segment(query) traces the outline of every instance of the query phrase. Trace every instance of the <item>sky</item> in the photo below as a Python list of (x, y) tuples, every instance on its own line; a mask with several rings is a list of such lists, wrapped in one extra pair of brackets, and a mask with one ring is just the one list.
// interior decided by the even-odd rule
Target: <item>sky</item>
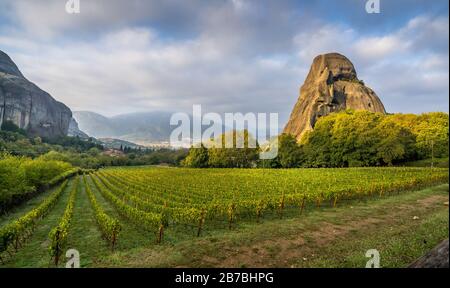
[(299, 90), (316, 55), (331, 52), (343, 53), (352, 61), (360, 78), (378, 94), (388, 112), (417, 113), (449, 110), (449, 5), (447, 0), (380, 0), (380, 14), (368, 14), (365, 9), (366, 0), (313, 1), (219, 0), (166, 0), (162, 1), (142, 0), (80, 0), (80, 14), (68, 14), (65, 9), (67, 0), (0, 0), (0, 49), (8, 54), (27, 78), (74, 110), (89, 110), (108, 116), (132, 112), (155, 111), (192, 111), (192, 104), (201, 104), (204, 111), (221, 113), (230, 112), (279, 112), (280, 124), (284, 125), (298, 97)]

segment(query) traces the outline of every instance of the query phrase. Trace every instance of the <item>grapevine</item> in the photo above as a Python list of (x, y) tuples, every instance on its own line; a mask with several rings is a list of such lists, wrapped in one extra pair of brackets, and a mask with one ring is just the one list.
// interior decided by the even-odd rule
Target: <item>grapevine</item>
[(76, 177), (74, 182), (69, 196), (69, 200), (65, 210), (62, 218), (57, 226), (50, 231), (49, 236), (50, 243), (49, 249), (51, 256), (54, 261), (56, 267), (62, 254), (67, 241), (68, 234), (70, 223), (72, 218), (73, 212), (77, 191), (78, 191), (79, 177)]

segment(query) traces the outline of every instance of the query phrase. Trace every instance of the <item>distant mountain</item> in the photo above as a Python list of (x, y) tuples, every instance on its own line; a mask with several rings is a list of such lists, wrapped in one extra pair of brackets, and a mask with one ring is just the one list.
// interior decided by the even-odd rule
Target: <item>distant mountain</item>
[(144, 146), (138, 145), (134, 143), (127, 141), (118, 139), (110, 138), (100, 138), (96, 140), (100, 141), (106, 148), (118, 149), (127, 147), (132, 149), (145, 148)]
[(73, 117), (78, 124), (78, 128), (90, 136), (97, 138), (106, 137), (117, 136), (114, 130), (113, 125), (110, 120), (106, 117), (96, 113), (87, 111), (73, 111)]
[(80, 130), (95, 138), (113, 138), (131, 142), (146, 146), (169, 141), (171, 131), (173, 127), (170, 126), (170, 120), (172, 113), (166, 112), (148, 112), (124, 114), (112, 117), (106, 117), (97, 113), (86, 111), (74, 111), (73, 116), (77, 121)]

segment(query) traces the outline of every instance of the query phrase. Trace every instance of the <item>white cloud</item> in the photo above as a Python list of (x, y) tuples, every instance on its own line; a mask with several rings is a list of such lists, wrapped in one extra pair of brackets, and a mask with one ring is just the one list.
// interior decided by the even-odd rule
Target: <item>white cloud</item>
[(360, 35), (353, 30), (342, 26), (336, 26), (326, 25), (312, 32), (308, 31), (298, 34), (295, 39), (299, 61), (309, 65), (315, 55), (333, 51), (344, 54), (354, 63), (360, 78), (364, 80), (368, 86), (372, 87), (381, 98), (389, 112), (409, 112), (418, 113), (428, 111), (448, 111), (449, 107), (448, 97), (449, 93), (448, 17), (433, 18), (423, 15), (412, 19), (403, 27), (390, 33), (379, 36), (368, 36)]
[[(220, 48), (207, 38), (177, 42), (166, 42), (151, 31), (140, 28), (122, 30), (108, 34), (94, 42), (81, 42), (68, 44), (63, 46), (41, 45), (39, 49), (11, 55), (27, 77), (75, 110), (93, 110), (108, 114), (114, 114), (124, 112), (148, 110), (190, 110), (193, 104), (202, 104), (214, 111), (236, 111), (271, 109), (269, 91), (273, 92), (272, 86), (279, 87), (282, 82), (287, 90), (294, 83), (295, 76), (289, 68), (280, 72), (284, 64), (278, 61), (275, 68), (273, 59), (243, 59), (222, 53)], [(276, 71), (277, 76), (284, 75), (283, 79), (274, 80), (272, 84), (266, 80), (269, 71)], [(25, 42), (20, 51), (27, 51)], [(291, 93), (295, 95), (295, 85)], [(283, 94), (289, 91), (278, 91)], [(266, 63), (272, 63), (269, 68)]]
[(305, 61), (311, 63), (313, 58), (317, 55), (332, 52), (339, 52), (346, 54), (345, 52), (350, 50), (351, 45), (356, 37), (356, 33), (351, 29), (330, 25), (325, 25), (297, 34), (294, 38), (294, 42), (297, 48), (298, 53), (297, 54), (300, 59)]
[[(11, 55), (27, 78), (75, 110), (92, 110), (109, 115), (134, 111), (159, 110), (190, 110), (193, 104), (202, 104), (206, 110), (218, 112), (280, 112), (282, 122), (287, 118), (298, 96), (298, 89), (304, 80), (314, 56), (329, 52), (339, 52), (349, 57), (355, 65), (360, 77), (376, 91), (390, 112), (418, 112), (430, 110), (448, 110), (448, 16), (434, 19), (429, 16), (421, 16), (412, 19), (402, 27), (388, 33), (366, 36), (353, 27), (306, 18), (293, 17), (289, 12), (272, 3), (272, 10), (258, 11), (249, 8), (254, 3), (245, 1), (230, 1), (211, 7), (196, 6), (207, 11), (194, 20), (181, 19), (196, 14), (185, 7), (187, 16), (174, 17), (171, 0), (157, 9), (125, 9), (125, 1), (111, 1), (109, 6), (100, 6), (101, 1), (83, 1), (81, 18), (72, 18), (64, 12), (60, 15), (58, 0), (42, 9), (35, 1), (20, 0), (16, 7), (22, 7), (16, 19), (25, 31), (0, 30), (0, 47)], [(146, 17), (166, 22), (159, 14), (173, 21), (189, 21), (202, 24), (194, 27), (188, 37), (174, 37), (156, 29), (157, 25), (137, 25)], [(82, 34), (88, 30), (96, 31), (95, 37)], [(147, 5), (145, 1), (136, 1), (141, 5)], [(171, 13), (159, 13), (165, 9)]]
[(368, 59), (369, 58), (376, 59), (380, 59), (394, 53), (399, 53), (403, 52), (409, 48), (410, 44), (408, 41), (404, 41), (392, 35), (387, 36), (379, 37), (362, 38), (361, 40), (357, 41), (354, 47), (357, 54), (362, 58)]

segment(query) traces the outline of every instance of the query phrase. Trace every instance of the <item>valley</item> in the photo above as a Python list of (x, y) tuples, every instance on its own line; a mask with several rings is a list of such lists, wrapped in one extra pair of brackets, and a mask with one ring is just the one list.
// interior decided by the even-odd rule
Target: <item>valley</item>
[[(49, 251), (51, 231), (59, 222), (68, 203), (70, 192), (75, 193), (73, 213), (68, 225), (66, 239), (62, 242), (59, 266), (64, 267), (66, 259), (63, 254), (68, 248), (80, 251), (81, 267), (180, 267), (305, 267), (338, 266), (358, 267), (364, 264), (364, 249), (379, 248), (383, 258), (383, 267), (404, 267), (441, 240), (448, 232), (448, 183), (448, 168), (392, 168), (271, 170), (249, 169), (239, 172), (231, 169), (212, 169), (199, 175), (193, 168), (112, 168), (73, 177), (63, 188), (61, 195), (46, 215), (39, 217), (21, 232), (17, 229), (10, 245), (3, 246), (1, 256), (3, 267), (54, 267), (55, 263)], [(14, 209), (0, 220), (0, 236), (5, 242), (5, 226), (22, 216), (60, 188), (55, 188), (43, 195), (39, 201), (32, 200)], [(406, 257), (397, 250), (400, 242), (410, 249)], [(379, 241), (388, 235), (391, 241)]]
[[(375, 268), (432, 267), (448, 267), (449, 194), (448, 35), (448, 0), (419, 16), (416, 6), (405, 16), (395, 14), (411, 7), (404, 5), (392, 13), (377, 15), (368, 11), (358, 16), (356, 6), (342, 10), (348, 0), (310, 5), (305, 1), (209, 1), (192, 10), (170, 0), (161, 7), (150, 1), (85, 1), (77, 14), (52, 5), (51, 9), (33, 6), (35, 1), (8, 1), (0, 4), (0, 50), (0, 268)], [(212, 285), (208, 273), (186, 273), (181, 269), (174, 282)], [(235, 277), (253, 277), (247, 273), (219, 273), (234, 283)], [(431, 261), (415, 261), (428, 254), (438, 255)], [(388, 10), (398, 0), (381, 7)], [(137, 9), (123, 21), (129, 9)], [(387, 26), (377, 25), (386, 20)]]

